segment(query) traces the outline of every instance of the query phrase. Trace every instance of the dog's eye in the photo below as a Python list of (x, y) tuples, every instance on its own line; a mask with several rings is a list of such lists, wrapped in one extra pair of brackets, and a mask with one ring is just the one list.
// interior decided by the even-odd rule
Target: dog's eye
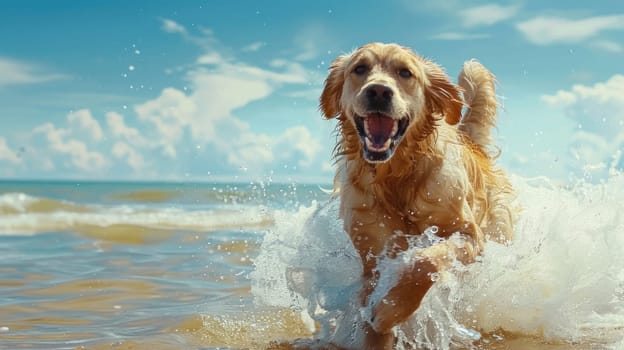
[(401, 68), (398, 73), (401, 77), (405, 78), (409, 78), (412, 77), (412, 73), (406, 68)]
[(365, 65), (359, 65), (355, 67), (353, 71), (356, 74), (361, 75), (367, 72), (368, 71), (368, 67)]

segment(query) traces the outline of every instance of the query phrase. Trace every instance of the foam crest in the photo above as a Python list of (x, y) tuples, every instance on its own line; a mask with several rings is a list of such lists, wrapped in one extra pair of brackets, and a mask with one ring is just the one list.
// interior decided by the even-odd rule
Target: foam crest
[(604, 185), (581, 183), (570, 189), (555, 186), (545, 183), (534, 185), (516, 180), (515, 184), (523, 211), (517, 224), (513, 243), (509, 247), (488, 243), (481, 264), (473, 265), (464, 280), (466, 286), (463, 301), (465, 308), (474, 310), (461, 315), (467, 319), (474, 318), (484, 331), (491, 332), (500, 327), (507, 331), (540, 336), (549, 339), (572, 341), (599, 341), (610, 342), (622, 337), (624, 326), (624, 257), (624, 221), (622, 215), (624, 207), (624, 176), (618, 175), (611, 177)]
[(30, 196), (22, 193), (10, 193), (0, 195), (0, 235), (18, 235), (65, 231), (82, 231), (97, 227), (130, 226), (154, 229), (171, 230), (213, 231), (217, 230), (245, 228), (263, 228), (273, 224), (272, 212), (263, 206), (230, 206), (226, 208), (206, 210), (194, 210), (184, 207), (152, 207), (120, 205), (116, 206), (87, 205)]
[[(457, 265), (455, 271), (441, 274), (437, 282), (424, 299), (418, 311), (403, 325), (394, 330), (399, 342), (398, 349), (426, 348), (447, 349), (467, 347), (480, 339), (497, 339), (510, 334), (540, 339), (544, 342), (571, 342), (612, 347), (624, 343), (624, 253), (624, 176), (615, 173), (603, 184), (579, 183), (570, 187), (556, 186), (546, 180), (513, 178), (512, 182), (519, 195), (517, 203), (521, 208), (512, 243), (506, 246), (491, 242), (487, 243), (480, 261), (468, 266)], [(312, 329), (317, 321), (319, 338), (350, 348), (359, 348), (360, 326), (369, 310), (357, 305), (361, 268), (361, 262), (343, 229), (338, 214), (338, 199), (324, 204), (276, 214), (276, 226), (267, 232), (252, 278), (252, 291), (259, 303), (289, 307), (300, 311)], [(388, 289), (392, 284), (392, 270), (396, 268), (397, 260), (385, 259), (379, 268), (382, 275), (379, 290)]]

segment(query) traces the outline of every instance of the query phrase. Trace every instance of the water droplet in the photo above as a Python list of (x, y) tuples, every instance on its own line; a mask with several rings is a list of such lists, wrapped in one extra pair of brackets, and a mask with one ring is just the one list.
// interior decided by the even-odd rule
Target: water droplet
[(501, 341), (505, 340), (504, 336), (496, 334), (492, 334), (492, 339), (493, 337), (496, 341), (503, 342)]
[(481, 338), (481, 334), (477, 331), (472, 329), (468, 329), (460, 326), (456, 326), (455, 329), (458, 333), (465, 337), (467, 337), (474, 341), (476, 341), (480, 339)]
[(135, 70), (135, 66), (134, 65), (130, 65), (128, 68), (129, 71), (134, 71)]

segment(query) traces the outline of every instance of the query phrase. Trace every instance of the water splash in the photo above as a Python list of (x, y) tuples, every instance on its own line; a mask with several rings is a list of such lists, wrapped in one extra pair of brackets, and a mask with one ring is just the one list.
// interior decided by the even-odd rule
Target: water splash
[[(455, 271), (439, 275), (436, 283), (426, 296), (417, 312), (404, 324), (394, 329), (400, 349), (425, 348), (447, 349), (467, 347), (483, 337), (502, 340), (502, 334), (512, 334), (540, 339), (544, 342), (571, 342), (614, 347), (624, 343), (624, 253), (624, 176), (613, 172), (607, 182), (600, 184), (581, 182), (569, 187), (555, 185), (544, 179), (528, 179), (514, 178), (512, 182), (519, 195), (518, 204), (522, 207), (512, 243), (506, 246), (491, 242), (486, 244), (483, 255), (478, 262), (466, 267), (457, 264)], [(358, 348), (361, 337), (359, 326), (367, 314), (357, 304), (361, 270), (360, 260), (343, 229), (338, 215), (339, 205), (336, 199), (324, 204), (276, 214), (276, 227), (267, 233), (252, 278), (252, 291), (259, 303), (289, 307), (302, 312), (312, 329), (317, 322), (317, 337), (350, 348)], [(422, 241), (431, 239), (423, 235)]]

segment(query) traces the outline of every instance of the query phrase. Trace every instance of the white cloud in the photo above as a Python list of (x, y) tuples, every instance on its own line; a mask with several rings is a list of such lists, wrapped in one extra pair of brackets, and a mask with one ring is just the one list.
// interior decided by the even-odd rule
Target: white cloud
[(311, 75), (300, 63), (281, 59), (276, 59), (270, 62), (270, 66), (276, 70), (270, 70), (242, 63), (237, 63), (223, 62), (210, 72), (203, 70), (194, 70), (189, 72), (189, 78), (193, 81), (196, 74), (202, 75), (221, 74), (226, 76), (244, 80), (253, 80), (262, 81), (273, 85), (286, 84), (303, 84), (309, 82)]
[[(295, 60), (275, 59), (263, 66), (242, 62), (230, 54), (228, 49), (218, 50), (219, 44), (209, 30), (194, 28), (199, 34), (191, 34), (181, 25), (171, 20), (161, 19), (163, 31), (181, 34), (183, 39), (200, 47), (203, 53), (193, 64), (179, 69), (187, 83), (184, 90), (172, 87), (165, 88), (155, 97), (133, 106), (133, 120), (129, 121), (127, 116), (114, 112), (106, 112), (105, 119), (99, 122), (87, 108), (67, 114), (66, 125), (48, 123), (35, 127), (31, 141), (49, 152), (41, 152), (42, 157), (49, 160), (49, 169), (65, 169), (77, 173), (81, 171), (88, 173), (118, 170), (129, 166), (137, 174), (166, 172), (169, 176), (180, 169), (179, 155), (207, 158), (197, 162), (209, 162), (201, 167), (194, 164), (188, 165), (191, 170), (210, 168), (227, 175), (245, 169), (250, 176), (265, 174), (267, 170), (278, 169), (283, 165), (311, 168), (321, 146), (310, 130), (302, 126), (291, 126), (274, 125), (273, 131), (263, 126), (263, 131), (254, 130), (246, 120), (238, 116), (240, 110), (255, 102), (265, 99), (284, 86), (307, 90), (316, 76)], [(262, 45), (255, 43), (248, 50), (259, 49)], [(148, 156), (155, 157), (161, 161), (151, 160)], [(175, 159), (172, 165), (166, 158)], [(107, 142), (95, 144), (99, 139)], [(109, 152), (106, 156), (101, 152)]]
[(546, 45), (560, 43), (566, 44), (579, 43), (595, 37), (605, 31), (612, 30), (624, 30), (624, 15), (610, 15), (608, 16), (598, 16), (580, 19), (569, 19), (560, 17), (546, 16), (540, 16), (517, 24), (516, 28), (531, 42), (538, 45)]
[(436, 34), (430, 37), (430, 39), (437, 40), (446, 40), (450, 41), (459, 40), (470, 40), (490, 38), (490, 35), (484, 34), (465, 33), (453, 32), (445, 32), (443, 33)]
[(185, 27), (174, 21), (169, 19), (163, 18), (161, 18), (161, 29), (166, 32), (170, 33), (177, 34), (187, 35), (187, 31)]
[[(302, 160), (301, 166), (308, 166), (313, 153), (320, 148), (311, 139), (309, 131), (298, 128), (284, 132), (282, 136), (269, 135), (253, 131), (250, 125), (236, 116), (236, 111), (254, 102), (267, 98), (283, 85), (308, 85), (313, 75), (298, 62), (284, 59), (276, 59), (268, 63), (268, 69), (241, 62), (226, 49), (217, 50), (221, 46), (210, 29), (201, 29), (201, 35), (191, 35), (181, 25), (169, 20), (162, 20), (165, 31), (183, 34), (183, 38), (203, 49), (203, 54), (198, 57), (194, 66), (183, 68), (188, 82), (188, 92), (171, 87), (163, 89), (160, 95), (153, 99), (134, 106), (134, 110), (139, 120), (153, 127), (156, 133), (154, 140), (162, 154), (170, 158), (176, 158), (181, 151), (190, 147), (210, 153), (214, 162), (218, 163), (220, 157), (224, 166), (237, 169), (248, 169), (252, 171), (262, 171), (275, 162), (284, 161), (293, 153), (301, 154)], [(109, 128), (119, 134), (127, 132), (118, 116), (109, 116)], [(243, 51), (258, 51), (265, 43), (257, 42), (244, 47)], [(276, 151), (275, 147), (281, 141), (292, 141), (292, 145)], [(298, 59), (306, 59), (300, 54), (313, 55), (310, 45), (308, 50), (299, 50)], [(315, 31), (303, 31), (307, 33), (318, 33)], [(122, 154), (119, 146), (118, 153)]]
[(76, 125), (90, 133), (91, 137), (96, 141), (101, 141), (103, 138), (103, 133), (100, 125), (98, 121), (94, 119), (91, 113), (88, 109), (82, 109), (74, 112), (70, 112), (67, 116), (67, 119), (70, 124), (76, 124)]
[(193, 91), (190, 95), (173, 88), (165, 88), (159, 97), (134, 107), (139, 119), (149, 122), (156, 127), (164, 154), (172, 158), (177, 156), (177, 146), (182, 140), (186, 132), (192, 137), (193, 141), (201, 145), (210, 144), (224, 152), (232, 149), (232, 142), (236, 142), (249, 128), (247, 124), (232, 116), (232, 111), (245, 105), (252, 101), (267, 97), (272, 91), (270, 85), (262, 80), (244, 79), (223, 75), (213, 75), (199, 72), (193, 75)]
[(221, 53), (211, 48), (204, 47), (205, 52), (197, 61), (198, 65), (211, 64), (210, 70), (200, 66), (188, 70), (186, 76), (190, 83), (190, 94), (174, 88), (165, 88), (157, 98), (135, 106), (135, 111), (139, 119), (150, 123), (157, 128), (162, 152), (172, 158), (177, 156), (179, 145), (185, 136), (190, 136), (193, 142), (201, 146), (208, 144), (223, 154), (230, 164), (237, 167), (260, 167), (260, 164), (268, 164), (275, 160), (272, 153), (273, 140), (267, 135), (253, 133), (247, 123), (234, 116), (234, 112), (252, 102), (266, 98), (274, 92), (276, 88), (285, 84), (307, 84), (311, 78), (311, 74), (298, 62), (278, 59), (269, 62), (270, 70), (238, 61), (233, 57), (226, 59)]
[(215, 37), (213, 31), (208, 28), (197, 26), (193, 27), (194, 32), (189, 32), (185, 26), (170, 19), (164, 18), (159, 18), (161, 25), (161, 29), (165, 32), (180, 35), (185, 40), (197, 46), (207, 50), (212, 49), (218, 42)]
[(593, 42), (592, 45), (600, 49), (602, 49), (609, 52), (616, 53), (620, 53), (624, 52), (624, 46), (616, 42), (607, 40), (600, 40)]
[(266, 46), (266, 43), (264, 42), (258, 41), (245, 46), (241, 49), (242, 51), (247, 52), (254, 52), (258, 51), (265, 46)]
[[(450, 16), (453, 24), (458, 23), (464, 28), (473, 28), (491, 26), (501, 22), (506, 21), (516, 16), (520, 9), (520, 5), (511, 5), (487, 4), (464, 9), (465, 3), (441, 1), (424, 1), (422, 8), (419, 1), (416, 10), (420, 13), (423, 9), (429, 12), (448, 17)], [(465, 29), (461, 31), (448, 31), (432, 35), (428, 39), (452, 41), (484, 39), (492, 36), (489, 34), (467, 32)]]
[(7, 143), (5, 138), (1, 137), (0, 138), (0, 161), (8, 161), (8, 162), (16, 164), (21, 162), (21, 160), (15, 151), (12, 150)]
[(159, 142), (164, 154), (174, 159), (177, 155), (175, 146), (182, 138), (185, 127), (191, 125), (191, 120), (195, 114), (197, 109), (193, 101), (186, 96), (183, 92), (173, 88), (167, 88), (162, 91), (160, 96), (153, 100), (135, 106), (135, 111), (139, 119), (150, 123), (155, 126), (160, 137)]
[(566, 115), (575, 121), (585, 131), (601, 134), (613, 139), (624, 126), (624, 75), (614, 75), (608, 81), (589, 86), (579, 84), (575, 85), (569, 90), (561, 90), (552, 95), (546, 95), (541, 98), (550, 105), (554, 107), (562, 108), (566, 111)]
[(302, 168), (310, 167), (321, 149), (321, 145), (318, 139), (314, 138), (309, 130), (303, 126), (296, 126), (287, 129), (277, 136), (273, 137), (263, 134), (254, 133), (249, 130), (242, 131), (236, 138), (232, 139), (228, 145), (231, 149), (227, 157), (229, 163), (234, 166), (243, 169), (250, 169), (254, 170), (266, 168), (267, 166), (286, 165), (293, 165)]
[(250, 170), (255, 172), (273, 163), (275, 159), (271, 145), (273, 141), (268, 135), (259, 134), (255, 134), (249, 131), (245, 131), (237, 135), (224, 145), (229, 149), (222, 150), (227, 153), (227, 162), (231, 165), (246, 171)]
[(127, 140), (133, 140), (142, 139), (139, 130), (131, 127), (128, 127), (125, 122), (124, 116), (118, 113), (114, 112), (106, 112), (106, 118), (108, 127), (112, 134), (116, 137), (123, 138)]
[(561, 90), (553, 95), (546, 95), (541, 98), (550, 105), (564, 110), (566, 116), (577, 123), (578, 130), (575, 134), (570, 146), (574, 157), (587, 171), (591, 170), (596, 174), (603, 175), (613, 161), (613, 157), (624, 147), (624, 75), (614, 75), (609, 80), (589, 86), (577, 84), (569, 90)]
[(497, 4), (489, 4), (470, 8), (460, 11), (459, 15), (463, 26), (468, 28), (480, 26), (490, 26), (509, 19), (515, 16), (518, 12), (520, 8), (518, 5), (505, 6)]
[(144, 169), (145, 163), (143, 156), (135, 149), (131, 146), (126, 143), (118, 141), (113, 145), (112, 152), (113, 156), (119, 159), (124, 159), (131, 168), (137, 173)]
[(279, 137), (275, 143), (274, 147), (274, 153), (279, 155), (284, 161), (296, 161), (297, 166), (305, 167), (311, 165), (315, 157), (321, 149), (321, 145), (318, 139), (314, 138), (308, 129), (302, 126), (297, 126), (285, 130)]
[[(286, 70), (281, 72), (269, 71), (256, 67), (239, 65), (237, 70), (233, 66), (222, 67), (224, 72), (215, 75), (200, 69), (189, 74), (192, 79), (192, 92), (188, 95), (181, 91), (171, 88), (165, 89), (158, 98), (134, 107), (140, 119), (152, 123), (158, 130), (164, 153), (174, 158), (183, 135), (189, 134), (194, 142), (200, 145), (208, 145), (223, 155), (229, 164), (237, 168), (260, 169), (295, 152), (302, 155), (302, 166), (307, 166), (320, 147), (312, 138), (308, 130), (301, 127), (286, 130), (282, 135), (275, 138), (268, 135), (253, 132), (247, 123), (234, 116), (234, 111), (250, 103), (268, 97), (274, 90), (274, 84), (296, 82), (302, 81), (299, 72), (290, 63), (278, 64)], [(287, 147), (282, 147), (285, 143), (289, 143)], [(281, 155), (276, 158), (275, 153)]]
[(197, 60), (197, 64), (214, 65), (223, 63), (226, 61), (219, 53), (215, 52), (211, 52), (200, 56)]
[(0, 87), (11, 85), (41, 83), (55, 80), (66, 79), (68, 77), (60, 74), (53, 74), (41, 72), (41, 68), (33, 64), (22, 62), (4, 57), (0, 57)]
[(216, 74), (198, 74), (194, 77), (194, 92), (188, 97), (196, 107), (198, 112), (191, 121), (193, 128), (193, 136), (198, 140), (204, 140), (222, 136), (228, 137), (230, 131), (239, 132), (249, 127), (233, 116), (234, 111), (254, 101), (262, 99), (270, 95), (275, 90), (266, 78), (249, 76), (244, 77), (226, 73)]
[(63, 129), (57, 129), (52, 123), (47, 123), (34, 128), (34, 134), (44, 134), (48, 143), (49, 148), (59, 154), (66, 155), (70, 157), (71, 164), (80, 170), (90, 172), (94, 172), (105, 168), (109, 163), (105, 156), (98, 152), (90, 151), (84, 142), (74, 139), (68, 139), (69, 130)]

